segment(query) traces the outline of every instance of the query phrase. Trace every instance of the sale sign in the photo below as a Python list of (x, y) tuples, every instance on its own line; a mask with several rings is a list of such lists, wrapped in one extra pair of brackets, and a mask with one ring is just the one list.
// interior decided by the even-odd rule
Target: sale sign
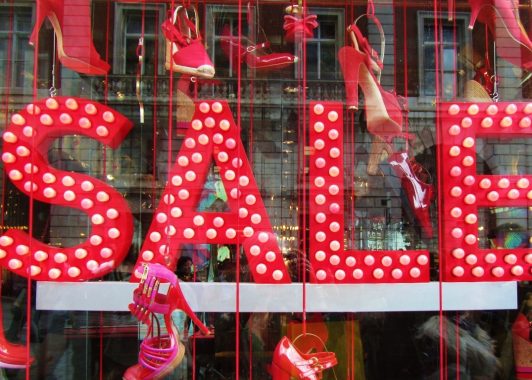
[[(17, 274), (38, 280), (59, 281), (83, 281), (99, 277), (114, 269), (123, 260), (129, 249), (133, 232), (132, 215), (124, 198), (111, 186), (87, 175), (57, 170), (46, 159), (51, 139), (68, 134), (82, 134), (115, 148), (131, 130), (131, 122), (114, 110), (99, 103), (77, 98), (55, 97), (33, 103), (13, 115), (9, 126), (3, 134), (4, 144), (2, 158), (7, 176), (19, 189), (32, 198), (46, 203), (79, 209), (86, 213), (91, 223), (91, 232), (86, 242), (74, 247), (60, 248), (47, 245), (18, 230), (8, 230), (0, 239), (0, 264)], [(290, 279), (265, 206), (241, 141), (240, 132), (226, 101), (211, 100), (199, 102), (176, 159), (138, 256), (133, 281), (141, 276), (142, 263), (159, 263), (174, 268), (182, 244), (233, 244), (242, 247), (255, 283), (288, 283)], [(478, 281), (531, 280), (531, 249), (497, 250), (478, 249), (478, 209), (495, 205), (512, 206), (529, 206), (532, 198), (531, 176), (488, 176), (475, 174), (475, 140), (484, 136), (525, 136), (530, 134), (532, 104), (510, 103), (484, 104), (444, 103), (439, 108), (441, 155), (439, 159), (441, 214), (443, 280), (448, 281)], [(311, 281), (321, 283), (392, 283), (429, 281), (429, 252), (425, 250), (390, 251), (351, 251), (344, 248), (344, 211), (343, 104), (339, 102), (310, 102), (309, 107), (309, 133), (308, 254), (311, 265)], [(227, 212), (197, 211), (202, 190), (212, 164), (217, 167), (227, 196)]]

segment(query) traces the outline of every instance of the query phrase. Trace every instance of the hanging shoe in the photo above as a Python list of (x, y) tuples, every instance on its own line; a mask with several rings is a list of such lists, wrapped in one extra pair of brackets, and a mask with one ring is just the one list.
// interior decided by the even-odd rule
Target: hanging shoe
[[(123, 376), (124, 380), (160, 379), (172, 372), (181, 362), (184, 356), (184, 348), (179, 339), (179, 334), (171, 318), (172, 312), (179, 309), (186, 313), (205, 335), (210, 333), (207, 327), (196, 316), (188, 304), (180, 288), (176, 274), (161, 264), (145, 264), (143, 274), (138, 286), (133, 295), (134, 302), (129, 305), (129, 310), (140, 322), (148, 325), (148, 332), (140, 347), (139, 358), (139, 363), (129, 368)], [(167, 334), (160, 334), (159, 320), (155, 314), (163, 314)], [(166, 294), (160, 293), (159, 288), (161, 283), (169, 283), (169, 288)], [(157, 326), (154, 330), (154, 321)]]
[(320, 352), (308, 354), (301, 353), (285, 335), (277, 345), (273, 355), (270, 371), (272, 376), (272, 380), (290, 380), (292, 377), (301, 380), (316, 380), (321, 379), (323, 370), (331, 368), (337, 364), (336, 355), (332, 352)]
[[(516, 66), (530, 71), (532, 68), (532, 43), (525, 29), (521, 23), (518, 10), (518, 0), (468, 0), (471, 7), (471, 18), (469, 28), (472, 30), (477, 20), (487, 25), (491, 33), (496, 39), (496, 46), (498, 55), (502, 58)], [(502, 37), (500, 33), (506, 33)]]
[(59, 59), (64, 66), (76, 72), (91, 75), (104, 75), (108, 72), (110, 67), (108, 63), (101, 59), (93, 44), (91, 29), (91, 6), (90, 0), (37, 0), (37, 14), (39, 18), (37, 19), (30, 38), (30, 44), (34, 45), (38, 38), (38, 34), (44, 20), (48, 18), (52, 25), (57, 39), (57, 52)]
[(242, 44), (240, 39), (232, 34), (230, 26), (226, 24), (222, 29), (221, 46), (222, 50), (227, 57), (232, 60), (233, 64), (236, 65), (240, 58), (241, 63), (245, 62), (250, 68), (258, 70), (282, 69), (294, 64), (298, 61), (297, 57), (288, 53), (270, 53), (264, 54), (263, 51), (269, 48), (269, 42), (265, 42), (257, 45), (249, 44), (245, 47)]
[(396, 174), (401, 180), (401, 184), (408, 200), (409, 205), (427, 237), (432, 238), (433, 232), (430, 214), (430, 204), (434, 195), (433, 186), (426, 182), (430, 176), (422, 166), (413, 160), (409, 160), (407, 152), (394, 153), (389, 157), (388, 161)]
[(402, 132), (403, 116), (405, 110), (396, 95), (383, 89), (373, 71), (380, 70), (381, 64), (374, 59), (374, 51), (354, 23), (348, 29), (354, 46), (344, 46), (339, 51), (338, 56), (343, 75), (346, 92), (346, 101), (348, 108), (354, 110), (358, 110), (358, 87), (360, 86), (364, 95), (367, 127), (369, 132), (388, 142), (397, 137), (410, 137)]
[(196, 76), (202, 78), (209, 79), (215, 76), (215, 70), (211, 60), (206, 51), (201, 39), (199, 31), (199, 17), (196, 8), (192, 5), (194, 23), (190, 20), (187, 9), (182, 6), (177, 6), (173, 12), (169, 12), (169, 16), (161, 26), (163, 34), (166, 40), (166, 50), (165, 65), (166, 69), (174, 72)]

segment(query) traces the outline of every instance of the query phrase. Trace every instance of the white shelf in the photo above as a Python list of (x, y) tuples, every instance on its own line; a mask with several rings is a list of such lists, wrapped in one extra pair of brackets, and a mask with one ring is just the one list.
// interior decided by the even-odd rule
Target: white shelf
[[(379, 284), (329, 285), (305, 284), (306, 308), (307, 312), (355, 312), (438, 311), (441, 299), (443, 310), (493, 310), (517, 308), (517, 282), (442, 283), (440, 298), (440, 284), (436, 282), (408, 284)], [(132, 301), (132, 294), (137, 284), (125, 282), (95, 282), (73, 283), (37, 282), (36, 307), (40, 310), (115, 311), (128, 311), (127, 305)], [(303, 284), (299, 283), (280, 285), (245, 283), (238, 287), (240, 296), (239, 311), (244, 312), (301, 312), (303, 308)], [(237, 285), (233, 283), (182, 283), (181, 287), (192, 309), (198, 312), (235, 312)]]

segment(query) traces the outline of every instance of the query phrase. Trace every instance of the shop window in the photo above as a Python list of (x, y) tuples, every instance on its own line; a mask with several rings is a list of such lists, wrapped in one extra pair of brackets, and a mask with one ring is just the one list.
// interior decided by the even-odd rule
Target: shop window
[(138, 70), (139, 59), (138, 55), (139, 51), (139, 39), (143, 37), (144, 51), (144, 56), (143, 75), (163, 74), (164, 58), (164, 39), (160, 30), (160, 25), (164, 22), (165, 10), (164, 6), (156, 5), (147, 5), (144, 10), (141, 5), (121, 4), (116, 4), (115, 38), (114, 61), (115, 62), (114, 69), (115, 74), (136, 74)]
[[(319, 27), (314, 30), (314, 36), (306, 40), (306, 69), (307, 78), (312, 80), (325, 79), (338, 79), (340, 70), (338, 66), (337, 53), (341, 46), (344, 40), (343, 26), (344, 24), (344, 15), (343, 10), (321, 8), (323, 9), (310, 9), (308, 14), (316, 14), (318, 17)], [(302, 55), (297, 51), (298, 47), (296, 43), (296, 55)]]
[(439, 96), (443, 99), (451, 99), (456, 98), (463, 87), (466, 78), (462, 74), (469, 68), (465, 65), (466, 59), (457, 59), (457, 57), (467, 57), (466, 46), (470, 46), (470, 35), (467, 31), (467, 16), (457, 14), (454, 21), (448, 21), (446, 17), (438, 19), (439, 36), (436, 40), (436, 26), (435, 19), (431, 13), (420, 12), (418, 16), (419, 44), (419, 61), (420, 97), (432, 98), (436, 95), (436, 48), (438, 48), (438, 56), (440, 71), (440, 92)]
[(0, 71), (9, 75), (0, 75), (0, 87), (32, 88), (34, 50), (28, 43), (28, 37), (31, 31), (33, 25), (32, 12), (32, 8), (27, 6), (18, 6), (14, 7), (2, 6), (0, 9)]

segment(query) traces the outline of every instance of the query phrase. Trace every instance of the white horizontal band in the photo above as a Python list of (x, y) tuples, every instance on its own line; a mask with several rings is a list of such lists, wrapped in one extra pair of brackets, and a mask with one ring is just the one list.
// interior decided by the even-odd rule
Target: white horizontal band
[[(434, 311), (440, 309), (439, 282), (407, 284), (367, 284), (337, 285), (305, 284), (305, 309), (309, 312), (353, 312)], [(40, 310), (103, 311), (127, 311), (137, 284), (125, 282), (95, 282), (73, 283), (37, 282), (36, 307)], [(479, 282), (477, 283), (442, 283), (442, 300), (443, 310), (492, 310), (517, 308), (517, 282)], [(241, 283), (238, 288), (240, 301), (238, 305), (240, 312), (301, 312), (303, 308), (303, 284), (299, 283), (281, 285)], [(192, 309), (199, 312), (236, 312), (236, 283), (204, 283), (181, 283), (181, 288)]]

